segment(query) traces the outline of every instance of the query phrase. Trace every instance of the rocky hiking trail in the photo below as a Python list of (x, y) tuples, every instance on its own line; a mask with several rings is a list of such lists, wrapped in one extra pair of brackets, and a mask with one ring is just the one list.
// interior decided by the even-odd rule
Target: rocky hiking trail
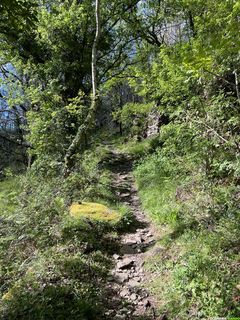
[(134, 217), (135, 222), (131, 228), (127, 233), (122, 234), (119, 240), (119, 251), (113, 255), (114, 264), (109, 281), (109, 290), (112, 291), (112, 298), (110, 302), (110, 308), (106, 313), (106, 318), (116, 320), (153, 319), (166, 319), (166, 317), (158, 317), (156, 313), (155, 302), (153, 297), (149, 293), (143, 285), (148, 276), (144, 269), (144, 263), (148, 256), (154, 253), (154, 246), (156, 242), (156, 234), (154, 227), (144, 213), (141, 208), (140, 202), (132, 173), (132, 160), (130, 156), (116, 152), (112, 152), (108, 166), (112, 173), (112, 186), (114, 191), (120, 202), (129, 207)]

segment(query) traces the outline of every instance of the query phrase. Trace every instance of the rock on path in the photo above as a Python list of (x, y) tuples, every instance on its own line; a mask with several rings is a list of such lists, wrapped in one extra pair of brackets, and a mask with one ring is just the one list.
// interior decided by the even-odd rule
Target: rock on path
[(153, 227), (141, 209), (140, 202), (131, 172), (132, 165), (129, 157), (117, 153), (113, 153), (113, 157), (116, 161), (112, 160), (111, 167), (113, 175), (113, 188), (122, 203), (129, 206), (136, 219), (136, 226), (132, 231), (121, 236), (120, 243), (120, 248), (119, 252), (113, 255), (115, 265), (112, 270), (110, 279), (112, 284), (108, 285), (116, 292), (120, 299), (124, 299), (125, 303), (125, 307), (118, 307), (116, 303), (114, 310), (108, 310), (108, 316), (110, 315), (112, 320), (155, 319), (161, 319), (156, 316), (155, 305), (154, 299), (149, 294), (143, 287), (146, 275), (144, 271), (144, 262), (147, 251), (151, 250), (155, 242), (155, 232)]

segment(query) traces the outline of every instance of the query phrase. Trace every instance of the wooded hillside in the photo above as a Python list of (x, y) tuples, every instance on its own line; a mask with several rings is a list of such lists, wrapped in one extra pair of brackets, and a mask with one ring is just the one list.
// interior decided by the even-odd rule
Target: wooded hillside
[(95, 320), (106, 319), (180, 319), (237, 319), (240, 315), (240, 274), (239, 270), (240, 220), (240, 0), (234, 0), (17, 0), (1, 0), (0, 7), (0, 289), (0, 319), (63, 319)]

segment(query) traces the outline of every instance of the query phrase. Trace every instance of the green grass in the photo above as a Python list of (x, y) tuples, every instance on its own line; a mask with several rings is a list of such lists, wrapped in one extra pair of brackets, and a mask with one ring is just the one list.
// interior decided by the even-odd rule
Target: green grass
[[(1, 300), (0, 309), (0, 318), (9, 319), (64, 319), (93, 320), (104, 319), (104, 314), (107, 308), (106, 298), (108, 291), (107, 278), (112, 267), (111, 255), (115, 252), (119, 245), (119, 233), (128, 230), (133, 221), (130, 211), (127, 207), (117, 203), (111, 187), (111, 177), (108, 171), (100, 168), (99, 163), (105, 157), (107, 152), (106, 148), (98, 147), (79, 155), (80, 166), (65, 179), (60, 176), (43, 176), (37, 167), (32, 167), (21, 179), (21, 187), (17, 177), (2, 181), (0, 185), (1, 206), (2, 212), (7, 212), (1, 220), (0, 231), (0, 296)], [(93, 202), (103, 204), (117, 213), (117, 218), (112, 221), (106, 221), (102, 219), (77, 219), (70, 216), (69, 211), (71, 204), (80, 201)], [(19, 189), (21, 190), (18, 198)]]
[(240, 276), (238, 265), (239, 255), (239, 222), (240, 216), (237, 207), (236, 197), (239, 189), (220, 185), (212, 186), (204, 176), (195, 174), (197, 167), (193, 167), (194, 171), (185, 171), (183, 167), (191, 169), (192, 165), (185, 160), (177, 165), (177, 158), (172, 159), (164, 156), (162, 150), (156, 153), (146, 157), (137, 164), (134, 171), (142, 204), (144, 208), (157, 224), (161, 238), (158, 242), (162, 249), (145, 263), (151, 274), (159, 275), (147, 284), (158, 301), (160, 313), (166, 313), (171, 320), (204, 319), (211, 317), (218, 317), (237, 316), (240, 312), (238, 304)]
[(131, 155), (135, 158), (139, 158), (142, 157), (152, 151), (154, 147), (155, 142), (158, 141), (158, 137), (154, 137), (146, 139), (140, 141), (132, 140), (134, 139), (127, 140), (126, 137), (118, 137), (120, 136), (113, 138), (112, 142), (114, 146), (119, 152), (124, 153)]
[(163, 223), (167, 223), (171, 225), (175, 224), (179, 208), (178, 204), (175, 200), (175, 193), (177, 186), (177, 182), (175, 181), (168, 180), (163, 183), (155, 184), (157, 183), (150, 183), (143, 188), (140, 189), (139, 192), (145, 211), (149, 213), (154, 221), (158, 223), (158, 224)]

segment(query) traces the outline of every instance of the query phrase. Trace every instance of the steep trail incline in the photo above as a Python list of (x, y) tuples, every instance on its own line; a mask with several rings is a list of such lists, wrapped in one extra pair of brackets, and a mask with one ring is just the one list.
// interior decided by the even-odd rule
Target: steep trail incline
[[(120, 239), (119, 252), (113, 255), (114, 262), (114, 267), (112, 270), (109, 287), (116, 294), (112, 298), (111, 304), (113, 306), (106, 316), (116, 320), (151, 319), (163, 319), (163, 317), (157, 317), (154, 298), (149, 295), (143, 284), (147, 276), (144, 270), (144, 262), (153, 249), (157, 237), (154, 227), (144, 213), (141, 208), (140, 202), (132, 173), (132, 161), (130, 157), (124, 154), (113, 152), (108, 165), (112, 173), (113, 189), (120, 202), (129, 207), (134, 216), (135, 222), (128, 232), (123, 234)], [(119, 307), (118, 300), (125, 301), (125, 307)]]

